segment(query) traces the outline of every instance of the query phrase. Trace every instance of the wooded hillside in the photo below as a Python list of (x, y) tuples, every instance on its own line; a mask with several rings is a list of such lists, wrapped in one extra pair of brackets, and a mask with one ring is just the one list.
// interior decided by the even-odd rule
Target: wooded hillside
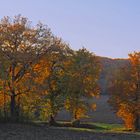
[(113, 78), (113, 76), (118, 69), (125, 66), (129, 64), (129, 60), (127, 59), (113, 59), (105, 57), (99, 57), (102, 67), (102, 71), (100, 76), (100, 80), (99, 81), (101, 90), (101, 94), (108, 94), (108, 87), (110, 83), (112, 78)]

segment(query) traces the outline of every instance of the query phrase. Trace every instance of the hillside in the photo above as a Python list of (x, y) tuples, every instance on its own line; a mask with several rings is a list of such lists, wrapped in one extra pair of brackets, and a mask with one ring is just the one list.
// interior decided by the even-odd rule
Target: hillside
[(108, 92), (107, 93), (108, 86), (110, 82), (111, 78), (112, 80), (113, 75), (117, 69), (122, 68), (120, 67), (124, 67), (124, 66), (129, 64), (129, 60), (127, 59), (113, 59), (105, 57), (99, 57), (102, 67), (102, 71), (101, 73), (99, 82), (101, 90), (101, 94), (107, 94)]

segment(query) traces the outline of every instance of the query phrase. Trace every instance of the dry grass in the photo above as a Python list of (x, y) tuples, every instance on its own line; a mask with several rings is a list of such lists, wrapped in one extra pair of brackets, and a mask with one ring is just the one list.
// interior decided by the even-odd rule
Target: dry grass
[(117, 133), (111, 132), (100, 132), (88, 131), (88, 129), (72, 128), (62, 128), (58, 127), (58, 128), (55, 127), (41, 126), (22, 124), (1, 124), (0, 127), (0, 140), (140, 140), (140, 135), (136, 134)]

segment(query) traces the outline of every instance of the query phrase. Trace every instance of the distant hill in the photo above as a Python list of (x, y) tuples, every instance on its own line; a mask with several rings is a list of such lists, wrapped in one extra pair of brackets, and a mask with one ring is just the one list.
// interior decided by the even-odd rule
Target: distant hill
[(101, 90), (101, 94), (107, 94), (107, 91), (109, 83), (110, 82), (112, 77), (116, 70), (129, 64), (129, 60), (127, 59), (113, 59), (105, 57), (99, 57), (102, 67), (101, 75), (100, 78), (99, 82)]

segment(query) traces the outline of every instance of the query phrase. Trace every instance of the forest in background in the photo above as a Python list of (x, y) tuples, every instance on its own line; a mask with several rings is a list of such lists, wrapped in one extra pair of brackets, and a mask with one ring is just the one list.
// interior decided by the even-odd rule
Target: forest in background
[(113, 78), (115, 71), (116, 71), (121, 68), (127, 66), (129, 63), (129, 59), (120, 59), (122, 58), (115, 59), (104, 57), (99, 56), (100, 62), (102, 66), (102, 70), (100, 75), (99, 82), (101, 89), (101, 94), (109, 95), (108, 94), (108, 87), (112, 78)]

